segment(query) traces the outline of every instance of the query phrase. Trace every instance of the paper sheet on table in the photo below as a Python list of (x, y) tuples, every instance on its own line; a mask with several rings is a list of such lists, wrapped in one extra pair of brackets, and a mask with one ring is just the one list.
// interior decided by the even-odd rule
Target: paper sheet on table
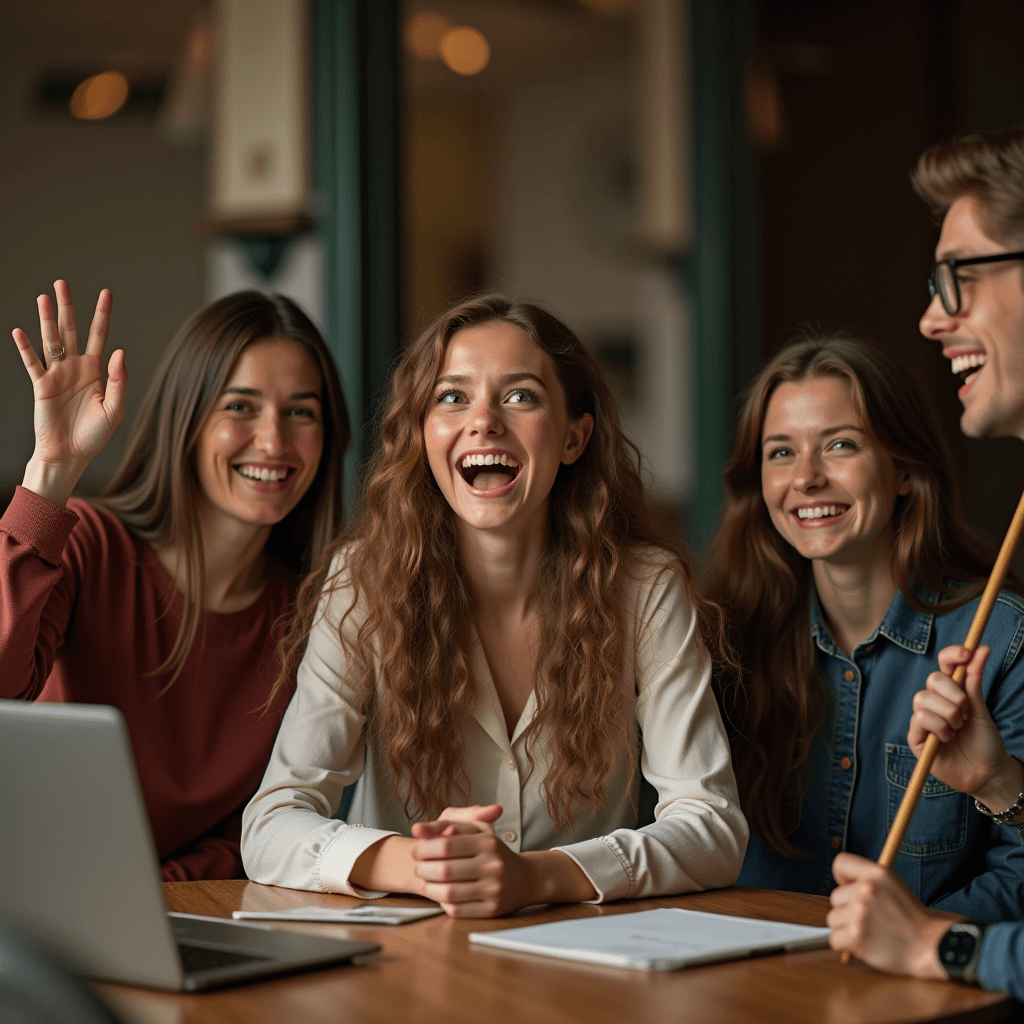
[(260, 920), (305, 921), (329, 923), (388, 925), (398, 925), (441, 914), (441, 907), (362, 906), (333, 908), (309, 906), (277, 911), (234, 911), (232, 917), (237, 920)]
[(732, 959), (826, 947), (830, 929), (670, 908), (570, 920), (521, 928), (471, 933), (469, 939), (473, 943), (585, 962), (645, 970), (669, 970)]

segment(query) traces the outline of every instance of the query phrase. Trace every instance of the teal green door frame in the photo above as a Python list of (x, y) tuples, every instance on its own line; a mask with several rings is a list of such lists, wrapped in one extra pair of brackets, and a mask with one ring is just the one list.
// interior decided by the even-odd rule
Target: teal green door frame
[(321, 206), (317, 229), (324, 249), (325, 331), (344, 385), (353, 426), (353, 443), (346, 467), (346, 487), (349, 500), (358, 492), (358, 473), (375, 441), (373, 422), (390, 367), (401, 343), (400, 190), (398, 4), (379, 0), (310, 0), (312, 39), (312, 89), (314, 181)]
[(730, 456), (737, 396), (761, 361), (756, 157), (747, 138), (745, 112), (745, 83), (756, 27), (756, 0), (689, 0), (689, 10), (692, 79), (695, 241), (691, 253), (679, 266), (695, 307), (695, 372), (694, 383), (696, 466), (694, 491), (688, 507), (687, 535), (695, 550), (702, 550), (714, 529), (724, 498), (722, 472)]

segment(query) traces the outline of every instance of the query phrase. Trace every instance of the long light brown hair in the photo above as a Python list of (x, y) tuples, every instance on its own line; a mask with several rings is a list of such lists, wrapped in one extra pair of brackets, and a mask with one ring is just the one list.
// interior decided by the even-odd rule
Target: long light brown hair
[[(894, 513), (892, 563), (894, 580), (905, 600), (920, 611), (947, 611), (978, 596), (991, 564), (990, 548), (964, 520), (949, 468), (951, 461), (932, 410), (911, 375), (884, 350), (863, 339), (844, 334), (820, 335), (808, 332), (783, 349), (758, 373), (744, 394), (731, 461), (725, 471), (727, 498), (723, 516), (708, 552), (710, 595), (726, 607), (742, 670), (720, 676), (720, 690), (732, 738), (733, 758), (743, 809), (756, 836), (771, 849), (793, 859), (804, 854), (788, 840), (784, 809), (801, 795), (812, 760), (812, 740), (829, 715), (826, 685), (819, 673), (809, 616), (811, 565), (775, 529), (762, 495), (762, 431), (768, 403), (779, 384), (831, 377), (847, 382), (865, 428), (909, 474), (910, 493), (898, 498)], [(912, 582), (940, 594), (939, 605), (925, 606), (911, 587)]]
[[(641, 546), (654, 543), (672, 552), (674, 569), (683, 580), (697, 612), (699, 634), (706, 646), (719, 651), (716, 609), (694, 593), (688, 560), (652, 526), (646, 505), (638, 451), (622, 434), (614, 401), (596, 363), (568, 327), (541, 308), (490, 295), (460, 303), (436, 319), (406, 350), (389, 381), (378, 446), (369, 464), (361, 513), (328, 554), (344, 551), (344, 567), (327, 587), (352, 587), (352, 608), (366, 609), (353, 644), (342, 636), (355, 685), (362, 686), (373, 737), (380, 743), (392, 771), (396, 797), (403, 779), (405, 813), (431, 815), (466, 792), (464, 721), (474, 707), (476, 692), (469, 665), (467, 638), (471, 633), (474, 599), (461, 566), (455, 516), (429, 470), (422, 426), (451, 337), (464, 327), (498, 321), (518, 327), (552, 358), (573, 420), (589, 412), (595, 423), (590, 441), (576, 463), (560, 467), (549, 498), (548, 532), (535, 596), (543, 631), (535, 681), (537, 712), (527, 739), (528, 754), (543, 732), (549, 762), (542, 785), (551, 819), (564, 828), (578, 805), (593, 807), (606, 799), (606, 783), (628, 741), (632, 690), (623, 676), (627, 663), (624, 591)], [(296, 620), (301, 626), (283, 642), (281, 684), (293, 674), (303, 653), (327, 573), (326, 563), (300, 588)], [(374, 659), (383, 695), (375, 700), (370, 664)]]
[(156, 548), (172, 546), (181, 554), (184, 565), (184, 609), (174, 648), (153, 674), (170, 673), (169, 687), (180, 673), (196, 639), (202, 616), (205, 562), (198, 514), (199, 480), (195, 463), (199, 435), (223, 388), (228, 375), (245, 346), (260, 339), (285, 338), (299, 342), (310, 352), (322, 375), (323, 446), (317, 473), (297, 506), (272, 529), (266, 547), (296, 573), (306, 572), (340, 528), (343, 506), (343, 458), (351, 436), (347, 408), (334, 362), (318, 331), (302, 310), (284, 296), (245, 291), (223, 297), (200, 310), (183, 325), (165, 352), (153, 378), (121, 464), (103, 494), (91, 502), (111, 512), (138, 537)]

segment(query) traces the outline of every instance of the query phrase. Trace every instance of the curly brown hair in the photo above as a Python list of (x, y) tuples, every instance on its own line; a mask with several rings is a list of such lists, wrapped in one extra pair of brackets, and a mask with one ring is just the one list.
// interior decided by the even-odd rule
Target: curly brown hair
[[(553, 359), (572, 419), (591, 413), (596, 427), (580, 459), (560, 467), (549, 498), (548, 530), (535, 596), (543, 629), (535, 680), (537, 708), (527, 739), (528, 754), (543, 731), (548, 746), (543, 791), (553, 822), (565, 828), (577, 806), (593, 808), (606, 798), (606, 783), (628, 739), (632, 689), (623, 678), (627, 663), (624, 587), (639, 567), (643, 546), (656, 545), (684, 584), (698, 616), (698, 634), (706, 650), (725, 658), (718, 609), (695, 593), (688, 557), (653, 525), (645, 497), (638, 449), (623, 435), (614, 401), (595, 361), (568, 327), (542, 308), (490, 294), (459, 303), (441, 315), (412, 342), (393, 371), (383, 409), (379, 444), (368, 466), (363, 504), (354, 523), (335, 540), (318, 570), (305, 581), (297, 598), (296, 628), (283, 642), (279, 686), (295, 676), (324, 588), (351, 587), (351, 603), (338, 631), (363, 695), (372, 736), (380, 743), (393, 774), (395, 797), (403, 780), (405, 813), (432, 815), (468, 791), (462, 726), (477, 698), (465, 640), (471, 633), (474, 599), (461, 565), (455, 517), (428, 467), (422, 426), (450, 340), (461, 328), (498, 321), (517, 326)], [(362, 617), (352, 643), (341, 627), (358, 602)], [(329, 579), (331, 561), (342, 551), (343, 567)]]

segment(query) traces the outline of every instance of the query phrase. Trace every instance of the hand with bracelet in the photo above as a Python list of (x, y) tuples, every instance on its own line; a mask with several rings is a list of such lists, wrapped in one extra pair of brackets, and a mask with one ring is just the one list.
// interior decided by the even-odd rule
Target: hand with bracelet
[[(930, 769), (935, 778), (974, 798), (978, 811), (1022, 833), (1024, 829), (1024, 764), (1009, 753), (986, 705), (982, 690), (982, 674), (990, 648), (981, 646), (972, 654), (968, 649), (956, 646), (943, 649), (938, 656), (940, 671), (929, 674), (925, 690), (916, 693), (908, 734), (908, 745), (919, 758), (929, 734), (934, 733), (943, 742)], [(955, 668), (962, 664), (967, 666), (964, 688), (960, 688), (951, 678)]]
[[(838, 887), (833, 890), (827, 924), (834, 930), (829, 943), (837, 950), (847, 950), (878, 970), (928, 979), (949, 979), (972, 983), (989, 980), (978, 974), (985, 940), (992, 925), (923, 906), (894, 872), (870, 860), (841, 852), (832, 865)], [(1024, 765), (1009, 753), (986, 705), (982, 690), (983, 668), (991, 649), (981, 646), (974, 652), (958, 646), (943, 649), (939, 655), (940, 670), (929, 675), (925, 690), (916, 693), (907, 742), (918, 757), (930, 733), (935, 733), (943, 743), (932, 765), (932, 774), (942, 782), (974, 797), (978, 811), (1024, 834)], [(1000, 946), (1021, 941), (1022, 925), (998, 925)], [(967, 665), (963, 689), (950, 678), (957, 665)], [(1007, 979), (999, 979), (998, 987), (1007, 987)]]

